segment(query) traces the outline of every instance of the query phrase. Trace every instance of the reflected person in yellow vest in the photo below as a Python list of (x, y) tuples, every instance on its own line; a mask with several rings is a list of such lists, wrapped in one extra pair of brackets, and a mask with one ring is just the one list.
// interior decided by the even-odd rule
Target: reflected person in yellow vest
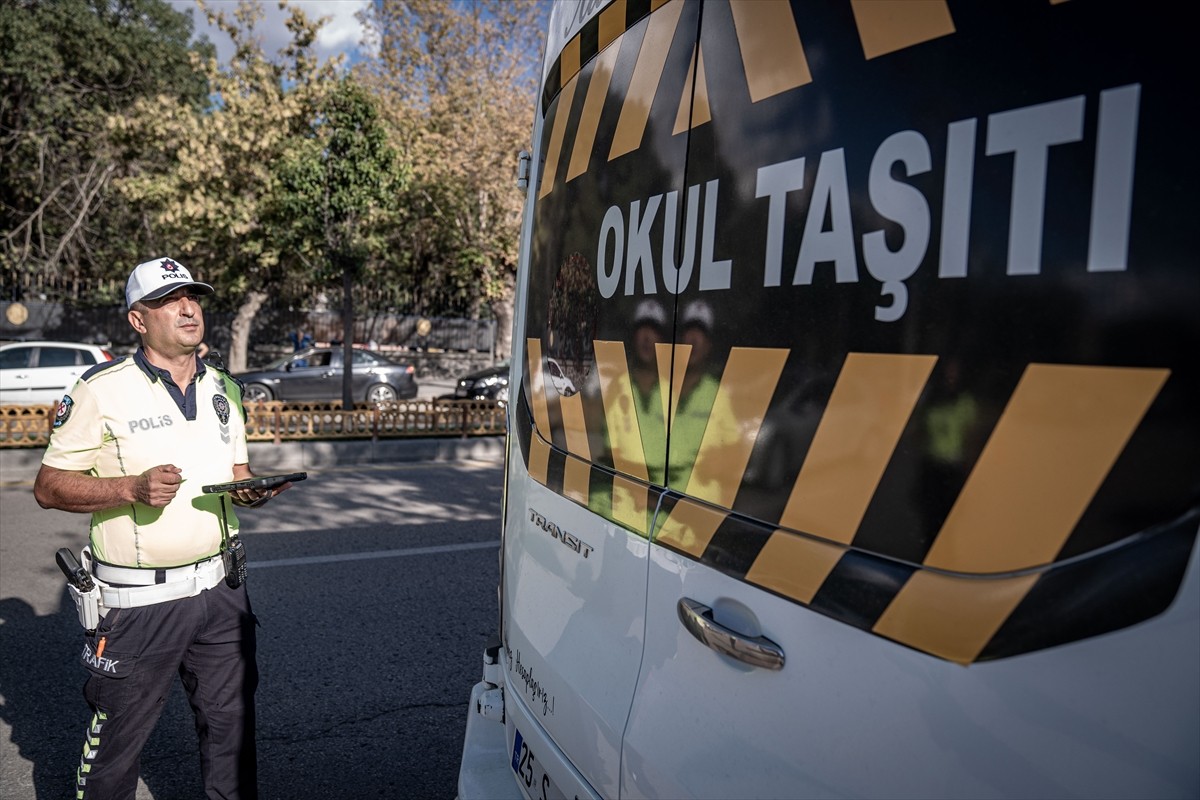
[(941, 380), (933, 387), (923, 419), (923, 445), (921, 469), (919, 477), (919, 513), (928, 526), (938, 525), (945, 518), (965, 479), (972, 453), (977, 452), (978, 440), (979, 406), (973, 395), (963, 386), (960, 365), (952, 357), (941, 366)]

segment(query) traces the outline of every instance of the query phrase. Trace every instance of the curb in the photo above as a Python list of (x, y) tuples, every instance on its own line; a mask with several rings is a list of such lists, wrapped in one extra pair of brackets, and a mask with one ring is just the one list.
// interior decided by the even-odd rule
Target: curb
[(292, 441), (279, 443), (249, 442), (250, 463), (256, 472), (320, 469), (336, 466), (399, 463), (427, 461), (484, 460), (502, 460), (504, 453), (504, 436), (499, 436), (470, 437), (326, 441)]
[[(305, 470), (318, 470), (338, 466), (422, 462), (439, 462), (465, 460), (502, 461), (504, 456), (504, 436), (496, 436), (331, 441), (290, 441), (277, 444), (269, 442), (249, 442), (250, 464), (257, 474)], [(32, 483), (40, 466), (44, 448), (0, 449), (0, 485)]]

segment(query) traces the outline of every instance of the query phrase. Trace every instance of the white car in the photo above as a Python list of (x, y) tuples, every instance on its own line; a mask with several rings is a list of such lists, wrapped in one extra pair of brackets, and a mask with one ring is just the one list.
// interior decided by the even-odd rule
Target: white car
[(18, 404), (25, 405), (47, 405), (57, 403), (71, 388), (82, 374), (95, 365), (115, 358), (109, 350), (95, 344), (49, 341), (31, 341), (0, 345), (0, 405)]
[(570, 379), (561, 365), (554, 358), (546, 358), (546, 368), (552, 384), (560, 396), (565, 397), (569, 397), (577, 394), (578, 390)]

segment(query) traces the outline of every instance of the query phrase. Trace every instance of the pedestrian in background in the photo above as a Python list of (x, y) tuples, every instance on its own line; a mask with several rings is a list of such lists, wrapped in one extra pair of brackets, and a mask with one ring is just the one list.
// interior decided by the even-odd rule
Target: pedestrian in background
[(313, 345), (314, 340), (312, 335), (302, 330), (297, 330), (289, 333), (288, 336), (289, 341), (292, 343), (294, 352), (298, 352)]
[[(302, 330), (297, 330), (289, 333), (288, 337), (293, 346), (293, 352), (299, 352), (312, 346), (314, 340), (311, 334), (307, 333)], [(296, 359), (292, 365), (296, 367), (303, 367), (308, 366), (308, 359)]]

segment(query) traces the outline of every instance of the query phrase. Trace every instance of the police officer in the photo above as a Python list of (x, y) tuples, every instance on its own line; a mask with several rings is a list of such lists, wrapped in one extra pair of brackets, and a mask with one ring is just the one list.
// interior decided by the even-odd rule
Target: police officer
[(83, 691), (92, 711), (77, 777), (77, 798), (134, 798), (140, 752), (159, 716), (175, 674), (179, 674), (195, 715), (206, 795), (210, 798), (253, 798), (257, 796), (254, 702), (257, 681), (255, 617), (230, 555), (239, 552), (238, 519), (231, 505), (259, 505), (279, 491), (242, 490), (228, 495), (201, 493), (203, 485), (250, 477), (240, 386), (230, 375), (200, 360), (195, 353), (205, 334), (200, 298), (214, 292), (175, 260), (160, 258), (137, 265), (126, 283), (127, 319), (142, 341), (135, 355), (98, 365), (85, 373), (60, 404), (34, 491), (41, 507), (91, 513), (90, 541), (81, 558), (103, 591), (102, 618), (94, 630), (86, 630), (81, 659), (89, 674)]

